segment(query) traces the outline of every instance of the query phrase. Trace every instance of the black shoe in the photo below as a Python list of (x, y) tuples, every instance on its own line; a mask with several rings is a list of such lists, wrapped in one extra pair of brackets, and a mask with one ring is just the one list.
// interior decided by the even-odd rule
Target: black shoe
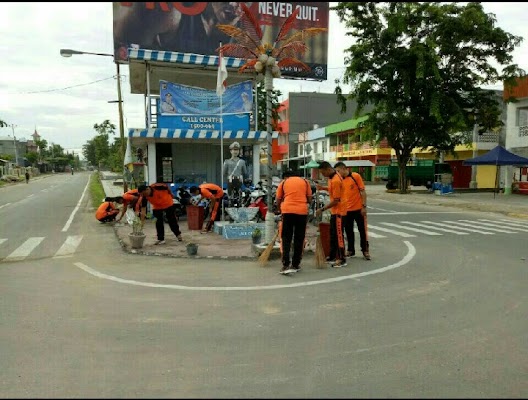
[(336, 259), (334, 258), (326, 257), (326, 263), (329, 264), (334, 264), (336, 261)]
[(301, 270), (301, 266), (295, 266), (297, 267), (292, 267), (292, 270), (296, 270), (294, 271), (299, 272)]
[(289, 272), (286, 272), (290, 270), (290, 267), (287, 265), (283, 265), (283, 266), (279, 272), (281, 274), (285, 274)]
[(348, 251), (346, 254), (346, 258), (354, 257), (355, 256), (355, 252), (351, 251)]
[(363, 256), (365, 260), (371, 260), (371, 257), (369, 251), (367, 250), (368, 251), (363, 251)]

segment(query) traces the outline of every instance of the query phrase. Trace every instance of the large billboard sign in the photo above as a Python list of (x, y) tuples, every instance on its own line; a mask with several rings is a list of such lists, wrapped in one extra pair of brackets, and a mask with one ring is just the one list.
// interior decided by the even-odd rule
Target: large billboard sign
[(224, 130), (249, 130), (250, 114), (253, 108), (252, 81), (247, 81), (228, 86), (222, 97), (222, 104), (215, 90), (210, 90), (160, 80), (160, 99), (158, 117), (158, 127), (167, 128), (221, 130), (220, 122), (222, 117)]
[[(217, 51), (220, 41), (224, 44), (231, 42), (231, 38), (216, 28), (217, 24), (235, 25), (243, 28), (242, 10), (239, 2), (113, 2), (114, 47), (115, 61), (120, 62), (127, 62), (127, 49), (133, 45), (143, 49), (157, 50), (208, 55), (218, 55)], [(290, 35), (302, 29), (311, 27), (328, 28), (329, 16), (329, 2), (245, 2), (259, 23), (263, 32), (263, 42), (273, 43), (284, 21), (296, 8), (300, 10)], [(327, 74), (328, 30), (306, 40), (308, 50), (301, 60), (312, 68), (309, 73), (301, 73), (292, 68), (281, 70), (284, 77), (299, 77), (326, 80)]]

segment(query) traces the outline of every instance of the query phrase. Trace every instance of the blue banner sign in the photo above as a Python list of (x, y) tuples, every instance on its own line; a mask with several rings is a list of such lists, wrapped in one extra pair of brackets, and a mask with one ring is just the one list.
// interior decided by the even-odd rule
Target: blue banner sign
[(251, 113), (253, 110), (252, 81), (246, 81), (228, 86), (222, 97), (222, 109), (220, 106), (220, 99), (215, 90), (209, 90), (201, 88), (178, 84), (160, 80), (160, 114), (164, 116), (184, 115), (188, 116), (207, 115), (218, 115)]
[[(249, 130), (250, 122), (250, 118), (249, 114), (230, 114), (228, 115), (194, 115), (178, 116), (174, 115), (170, 116), (166, 115), (158, 115), (157, 128), (163, 128), (186, 129), (209, 130), (217, 130), (230, 131)], [(221, 126), (221, 118), (223, 121), (223, 126)]]

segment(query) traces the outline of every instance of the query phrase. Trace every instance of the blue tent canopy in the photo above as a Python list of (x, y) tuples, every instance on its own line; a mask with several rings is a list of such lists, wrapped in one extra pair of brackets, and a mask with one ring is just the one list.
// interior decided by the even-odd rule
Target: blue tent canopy
[(510, 152), (503, 147), (498, 145), (487, 153), (480, 156), (465, 160), (463, 165), (493, 165), (498, 166), (507, 165), (524, 166), (528, 166), (528, 158), (522, 157)]

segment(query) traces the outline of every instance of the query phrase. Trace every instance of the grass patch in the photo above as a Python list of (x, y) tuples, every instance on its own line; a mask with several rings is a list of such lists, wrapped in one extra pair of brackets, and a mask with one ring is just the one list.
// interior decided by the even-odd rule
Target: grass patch
[(101, 202), (106, 196), (103, 186), (101, 182), (99, 172), (94, 172), (91, 177), (90, 182), (89, 190), (91, 197), (93, 207), (96, 209), (100, 206)]

